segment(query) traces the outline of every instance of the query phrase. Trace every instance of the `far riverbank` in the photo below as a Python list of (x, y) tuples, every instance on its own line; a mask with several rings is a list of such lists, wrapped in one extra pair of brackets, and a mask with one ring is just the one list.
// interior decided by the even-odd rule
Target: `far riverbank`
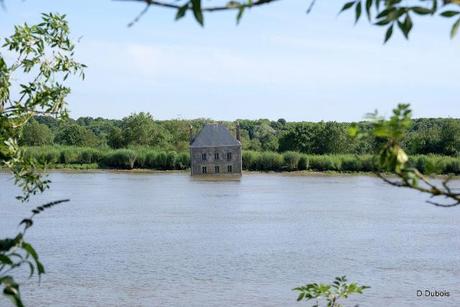
[[(86, 170), (109, 169), (113, 170), (178, 171), (187, 171), (190, 164), (189, 152), (162, 151), (148, 148), (118, 149), (73, 147), (63, 146), (46, 146), (44, 147), (26, 147), (26, 155), (32, 157), (37, 160), (39, 164), (45, 165), (47, 169)], [(344, 174), (350, 173), (359, 174), (370, 174), (376, 171), (374, 157), (370, 155), (339, 154), (333, 155), (313, 155), (296, 152), (286, 152), (282, 153), (268, 152), (243, 151), (242, 158), (244, 171), (273, 172), (299, 174), (321, 173)], [(412, 155), (410, 159), (410, 164), (423, 172), (440, 175), (445, 174), (460, 175), (460, 157), (432, 155)]]

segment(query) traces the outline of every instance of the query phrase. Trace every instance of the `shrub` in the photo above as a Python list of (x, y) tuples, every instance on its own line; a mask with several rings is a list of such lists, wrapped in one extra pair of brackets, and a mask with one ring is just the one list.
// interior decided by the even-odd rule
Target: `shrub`
[(258, 170), (269, 171), (278, 171), (282, 169), (283, 161), (283, 155), (272, 152), (263, 152), (260, 156), (260, 157), (256, 163), (257, 167)]
[(132, 150), (126, 149), (120, 149), (107, 153), (103, 158), (101, 162), (103, 166), (109, 167), (111, 168), (130, 169), (134, 168), (135, 163), (136, 159), (136, 152)]
[(153, 151), (148, 151), (145, 156), (145, 160), (144, 163), (145, 167), (149, 168), (154, 169), (158, 168), (157, 161), (157, 152)]
[(137, 168), (148, 168), (146, 164), (148, 151), (144, 150), (140, 149), (141, 150), (136, 150), (136, 157), (134, 165)]
[(305, 170), (309, 169), (309, 161), (308, 156), (303, 154), (303, 155), (300, 156), (298, 164), (298, 169), (301, 170)]
[(362, 165), (361, 160), (356, 157), (352, 156), (343, 156), (341, 160), (341, 170), (344, 171), (353, 172), (357, 172), (362, 171)]
[(256, 170), (256, 161), (260, 155), (261, 154), (253, 151), (243, 151), (242, 156), (242, 160), (243, 166), (242, 164), (243, 169), (250, 170)]
[(326, 155), (318, 155), (316, 156), (310, 156), (309, 159), (309, 164), (311, 169), (319, 171), (337, 171), (341, 170), (341, 163), (340, 159), (336, 158), (337, 157)]
[(187, 152), (180, 152), (182, 153), (178, 154), (176, 161), (176, 168), (181, 170), (186, 169), (189, 167), (190, 167), (190, 154)]
[(289, 171), (297, 170), (299, 167), (300, 154), (298, 152), (294, 152), (290, 151), (289, 152), (285, 152), (283, 155), (283, 160), (284, 164), (283, 167)]
[(102, 155), (100, 151), (96, 149), (92, 148), (85, 148), (78, 152), (78, 159), (79, 163), (84, 164), (86, 164), (99, 163), (102, 157)]
[(376, 170), (374, 163), (373, 157), (370, 155), (359, 156), (361, 167), (361, 171), (366, 172), (372, 172)]
[(444, 173), (449, 174), (456, 174), (456, 175), (460, 174), (460, 163), (459, 159), (453, 158), (451, 158), (446, 161), (444, 169)]
[(79, 163), (78, 159), (79, 157), (79, 155), (76, 148), (66, 148), (62, 150), (60, 154), (59, 162), (63, 164), (68, 164)]

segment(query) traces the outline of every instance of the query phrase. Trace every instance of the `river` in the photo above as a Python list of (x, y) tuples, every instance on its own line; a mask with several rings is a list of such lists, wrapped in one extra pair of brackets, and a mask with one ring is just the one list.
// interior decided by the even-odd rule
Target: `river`
[[(44, 201), (68, 198), (72, 201), (38, 215), (27, 239), (34, 244), (47, 270), (40, 285), (35, 277), (25, 282), (21, 290), (28, 306), (298, 306), (306, 305), (295, 301), (297, 296), (292, 288), (310, 282), (331, 282), (335, 276), (346, 275), (349, 280), (371, 286), (365, 293), (344, 301), (346, 307), (358, 302), (362, 306), (460, 306), (460, 208), (444, 209), (425, 204), (425, 197), (418, 192), (391, 187), (375, 178), (367, 176), (293, 176), (282, 174), (245, 174), (240, 181), (207, 181), (191, 179), (187, 173), (138, 173), (101, 171), (97, 172), (52, 172), (52, 188), (26, 205), (15, 202), (14, 197), (18, 192), (8, 174), (0, 172), (0, 237), (14, 235), (21, 218), (29, 215), (30, 208)], [(417, 290), (449, 291), (449, 297), (417, 297)], [(0, 306), (9, 305), (0, 296)]]

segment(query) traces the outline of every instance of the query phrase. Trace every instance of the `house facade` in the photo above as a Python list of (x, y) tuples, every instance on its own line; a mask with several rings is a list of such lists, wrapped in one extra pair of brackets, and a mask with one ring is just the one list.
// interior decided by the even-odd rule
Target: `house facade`
[(242, 172), (242, 163), (241, 144), (239, 136), (239, 128), (237, 125), (237, 132), (235, 138), (224, 125), (216, 124), (206, 124), (195, 137), (191, 138), (190, 144), (191, 176), (204, 176), (208, 175), (217, 176), (241, 176)]

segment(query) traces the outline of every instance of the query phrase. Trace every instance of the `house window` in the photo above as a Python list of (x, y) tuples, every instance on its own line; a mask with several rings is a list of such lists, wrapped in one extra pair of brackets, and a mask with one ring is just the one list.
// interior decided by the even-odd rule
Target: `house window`
[(205, 174), (207, 173), (207, 168), (208, 167), (204, 166), (202, 168), (202, 173)]
[(227, 167), (227, 171), (228, 173), (232, 173), (232, 165), (228, 165)]
[(215, 173), (219, 173), (220, 171), (220, 170), (219, 166), (215, 166)]
[(228, 161), (232, 160), (232, 154), (233, 153), (229, 152), (227, 154), (227, 159)]
[(219, 153), (217, 152), (215, 152), (214, 157), (215, 160), (219, 160)]
[(205, 161), (207, 160), (207, 156), (206, 153), (202, 153), (202, 160)]

